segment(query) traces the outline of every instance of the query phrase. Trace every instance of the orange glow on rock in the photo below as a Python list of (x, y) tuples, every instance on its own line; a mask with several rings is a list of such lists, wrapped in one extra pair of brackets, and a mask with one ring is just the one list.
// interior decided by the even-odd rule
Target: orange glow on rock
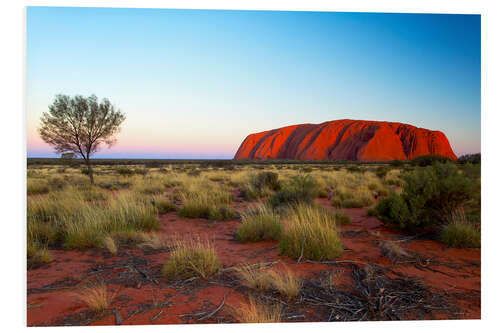
[(239, 148), (234, 159), (283, 159), (316, 160), (328, 159), (335, 160), (373, 161), (409, 160), (419, 156), (431, 154), (440, 155), (456, 160), (456, 157), (444, 133), (425, 129), (402, 123), (355, 120), (344, 119), (316, 124), (307, 124), (295, 125), (248, 135)]

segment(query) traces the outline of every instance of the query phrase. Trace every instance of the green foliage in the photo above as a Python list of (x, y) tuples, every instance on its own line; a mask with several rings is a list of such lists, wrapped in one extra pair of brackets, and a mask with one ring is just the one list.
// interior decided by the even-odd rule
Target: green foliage
[(400, 167), (404, 166), (405, 163), (403, 161), (399, 160), (392, 160), (390, 163), (391, 166), (394, 167)]
[(389, 172), (389, 168), (386, 166), (380, 166), (376, 168), (375, 173), (378, 177), (383, 179), (388, 172)]
[(162, 197), (154, 197), (152, 200), (153, 205), (160, 215), (161, 214), (165, 214), (169, 212), (176, 211), (180, 210), (179, 209), (175, 204)]
[(324, 260), (330, 260), (341, 255), (344, 250), (336, 229), (336, 225), (340, 222), (334, 214), (325, 214), (325, 210), (320, 207), (302, 204), (297, 205), (299, 206), (292, 207), (287, 218), (287, 224), (279, 245), (280, 252), (284, 255), (297, 259)]
[(258, 192), (262, 192), (265, 188), (267, 188), (274, 191), (280, 190), (281, 186), (278, 179), (278, 174), (274, 172), (260, 172), (255, 175), (252, 176), (250, 181), (252, 185)]
[(469, 223), (463, 222), (456, 223), (450, 223), (444, 227), (440, 236), (441, 241), (451, 247), (464, 248), (476, 248), (480, 247), (481, 243), (481, 235), (479, 230)]
[(402, 194), (400, 195), (393, 193), (390, 197), (380, 201), (376, 208), (377, 213), (381, 220), (389, 224), (392, 224), (404, 229), (412, 229), (433, 226), (444, 223), (453, 210), (462, 205), (472, 197), (473, 183), (470, 179), (459, 173), (456, 165), (452, 163), (436, 163), (431, 166), (417, 169), (404, 175), (404, 181)]
[(217, 258), (215, 250), (211, 244), (202, 242), (198, 240), (199, 241), (183, 242), (179, 242), (176, 244), (176, 248), (166, 263), (162, 268), (162, 273), (166, 279), (185, 279), (195, 277), (207, 278), (217, 273), (221, 266)]
[(277, 207), (281, 205), (286, 205), (302, 203), (312, 203), (314, 199), (318, 196), (318, 184), (310, 174), (299, 174), (299, 175), (292, 177), (287, 187), (276, 193), (269, 199), (269, 203), (273, 208)]
[(481, 162), (481, 154), (479, 153), (475, 153), (477, 154), (469, 154), (463, 155), (458, 158), (458, 162), (462, 164), (470, 163), (473, 164), (480, 164)]
[(432, 165), (436, 163), (445, 163), (449, 161), (450, 161), (450, 159), (446, 157), (439, 155), (434, 155), (430, 154), (432, 155), (425, 155), (419, 156), (411, 160), (411, 164), (415, 166), (418, 166), (423, 167)]
[(282, 231), (282, 226), (279, 219), (279, 216), (272, 211), (272, 209), (264, 205), (260, 205), (247, 211), (246, 213), (242, 214), (242, 223), (237, 229), (235, 238), (239, 241), (244, 242), (254, 242), (264, 240), (277, 240), (280, 238)]

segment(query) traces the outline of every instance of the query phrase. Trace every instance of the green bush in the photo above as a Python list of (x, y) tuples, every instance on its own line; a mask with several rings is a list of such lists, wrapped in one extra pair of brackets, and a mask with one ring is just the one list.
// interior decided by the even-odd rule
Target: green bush
[(470, 163), (473, 164), (480, 164), (481, 162), (481, 154), (479, 153), (475, 153), (477, 154), (469, 154), (463, 155), (458, 158), (458, 162), (462, 164)]
[(408, 173), (403, 176), (404, 181), (402, 194), (400, 195), (393, 193), (387, 198), (380, 201), (376, 208), (377, 214), (382, 221), (389, 224), (392, 224), (404, 229), (412, 229), (433, 226), (443, 224), (451, 214), (453, 210), (467, 202), (473, 196), (473, 182), (458, 171), (457, 165), (450, 163), (436, 163), (431, 166), (420, 168)]
[(444, 227), (440, 236), (441, 241), (451, 247), (464, 248), (475, 248), (480, 247), (481, 241), (481, 236), (480, 231), (470, 224), (463, 222), (453, 223), (449, 224)]
[(318, 196), (318, 186), (314, 178), (310, 175), (299, 174), (299, 175), (292, 177), (287, 187), (276, 193), (269, 199), (269, 203), (273, 208), (277, 207), (281, 205), (286, 205), (304, 203), (312, 203), (314, 199)]
[(274, 191), (280, 190), (281, 186), (278, 179), (278, 174), (274, 172), (260, 172), (252, 176), (250, 181), (252, 186), (260, 192), (264, 190), (266, 188), (268, 188)]
[(445, 163), (449, 161), (450, 161), (450, 159), (446, 157), (439, 155), (434, 155), (430, 154), (432, 155), (425, 155), (419, 156), (411, 160), (411, 164), (415, 166), (418, 166), (423, 167), (432, 165), (436, 163)]

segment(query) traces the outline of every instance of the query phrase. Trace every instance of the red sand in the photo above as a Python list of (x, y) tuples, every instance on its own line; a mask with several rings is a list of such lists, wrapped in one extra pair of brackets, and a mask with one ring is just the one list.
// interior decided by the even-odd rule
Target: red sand
[(239, 148), (234, 159), (282, 159), (315, 160), (329, 159), (336, 160), (375, 161), (408, 160), (419, 156), (431, 154), (440, 155), (456, 160), (456, 157), (444, 133), (415, 127), (407, 124), (388, 122), (353, 120), (346, 119), (314, 124), (307, 124), (295, 125), (248, 135)]
[[(157, 284), (128, 285), (126, 280), (115, 284), (113, 280), (128, 272), (126, 267), (114, 268), (101, 276), (108, 282), (108, 290), (115, 296), (111, 306), (119, 315), (110, 310), (101, 316), (85, 316), (86, 308), (75, 296), (78, 287), (100, 276), (99, 271), (104, 266), (119, 263), (126, 258), (140, 258), (149, 260), (147, 267), (158, 271), (171, 255), (167, 252), (146, 255), (141, 250), (128, 249), (124, 254), (111, 257), (95, 250), (83, 251), (50, 251), (55, 261), (43, 267), (28, 271), (27, 326), (38, 326), (70, 324), (115, 325), (121, 316), (121, 324), (157, 324), (198, 323), (193, 313), (209, 312), (216, 308), (226, 296), (225, 305), (217, 314), (202, 322), (210, 323), (232, 321), (231, 313), (245, 299), (245, 295), (221, 283), (204, 283), (191, 285), (187, 288), (176, 288), (161, 281)], [(388, 258), (382, 255), (376, 241), (408, 237), (383, 226), (375, 217), (365, 217), (365, 209), (344, 209), (352, 219), (352, 223), (341, 228), (341, 235), (345, 250), (339, 261), (353, 261), (393, 267), (393, 271), (425, 279), (424, 283), (439, 292), (456, 291), (471, 296), (457, 300), (457, 304), (463, 312), (462, 319), (480, 319), (480, 250), (448, 249), (440, 243), (430, 240), (412, 240), (398, 243), (407, 250), (436, 259), (443, 265), (433, 265), (431, 270), (418, 268), (409, 264), (392, 264)], [(213, 223), (202, 219), (182, 219), (175, 212), (161, 216), (162, 227), (161, 231), (165, 236), (192, 237), (197, 235), (214, 241), (218, 257), (224, 267), (250, 263), (280, 261), (272, 269), (281, 269), (284, 264), (303, 277), (312, 277), (315, 273), (343, 271), (340, 278), (347, 284), (350, 280), (350, 268), (307, 262), (297, 264), (295, 260), (279, 255), (276, 241), (241, 244), (232, 239), (239, 223), (235, 221)], [(304, 321), (316, 321), (318, 317), (309, 316), (310, 311), (304, 311), (308, 316)], [(89, 269), (97, 270), (97, 274), (89, 274)], [(319, 200), (322, 205), (329, 206), (327, 201)], [(458, 270), (452, 267), (458, 264), (462, 266)]]

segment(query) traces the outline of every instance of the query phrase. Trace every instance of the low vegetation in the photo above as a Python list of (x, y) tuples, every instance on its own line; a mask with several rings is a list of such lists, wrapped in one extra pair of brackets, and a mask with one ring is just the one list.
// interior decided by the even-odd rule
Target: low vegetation
[(274, 212), (271, 207), (261, 204), (251, 208), (241, 215), (242, 219), (242, 223), (238, 228), (236, 232), (236, 240), (243, 242), (254, 242), (264, 240), (276, 240), (280, 239), (282, 232), (282, 224), (281, 226), (279, 215)]
[(286, 217), (284, 232), (279, 245), (281, 253), (295, 259), (328, 260), (338, 257), (342, 254), (343, 248), (337, 230), (337, 219), (335, 214), (324, 214), (324, 210), (314, 206), (304, 204), (300, 204), (294, 207), (291, 207)]
[(278, 305), (269, 305), (256, 301), (254, 298), (250, 297), (249, 302), (240, 304), (240, 305), (235, 312), (235, 316), (238, 321), (244, 323), (275, 323), (281, 321), (281, 307)]
[(164, 265), (162, 269), (162, 273), (166, 279), (185, 279), (193, 277), (208, 278), (217, 273), (221, 266), (219, 262), (213, 245), (208, 241), (203, 241), (199, 239), (187, 241), (177, 241), (175, 245), (175, 250), (173, 250), (170, 257)]
[(430, 166), (420, 168), (408, 173), (403, 176), (404, 182), (402, 192), (400, 195), (394, 192), (387, 198), (380, 201), (376, 208), (377, 214), (385, 223), (396, 226), (403, 229), (414, 230), (420, 228), (432, 227), (443, 224), (456, 208), (466, 203), (472, 197), (473, 185), (473, 181), (459, 172), (457, 165), (450, 163), (436, 163)]
[(302, 286), (302, 281), (291, 270), (287, 268), (283, 271), (278, 271), (270, 269), (263, 269), (260, 267), (254, 265), (244, 266), (236, 268), (236, 272), (242, 283), (250, 288), (263, 291), (275, 290), (289, 301), (294, 299), (298, 296)]
[(110, 307), (113, 296), (109, 294), (107, 287), (104, 283), (99, 283), (87, 287), (83, 289), (76, 294), (77, 298), (83, 303), (92, 311), (97, 313), (102, 312), (106, 310)]
[(442, 242), (451, 247), (464, 248), (478, 248), (481, 244), (481, 234), (479, 229), (468, 220), (463, 210), (464, 209), (458, 209), (452, 214), (448, 224), (444, 226), (441, 232), (440, 238)]

